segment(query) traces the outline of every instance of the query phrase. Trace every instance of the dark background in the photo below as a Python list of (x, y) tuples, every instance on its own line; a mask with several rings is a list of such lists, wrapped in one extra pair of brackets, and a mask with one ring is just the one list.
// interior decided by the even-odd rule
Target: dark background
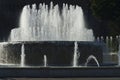
[[(119, 7), (120, 0), (53, 0), (53, 3), (55, 4), (59, 4), (61, 7), (63, 3), (74, 4), (72, 5), (77, 5), (81, 6), (84, 12), (84, 16), (87, 24), (86, 27), (91, 28), (93, 29), (94, 33), (95, 36), (99, 36), (104, 35), (102, 36), (107, 36), (114, 35), (112, 36), (119, 35), (120, 31), (119, 29), (120, 23), (119, 25), (120, 17), (119, 15), (120, 11), (120, 5)], [(19, 20), (22, 9), (24, 6), (30, 4), (30, 5), (35, 3), (37, 4), (45, 2), (46, 4), (50, 4), (50, 3), (52, 0), (0, 0), (0, 41), (7, 40), (7, 39), (10, 33), (11, 29), (16, 28), (14, 27), (19, 27)]]

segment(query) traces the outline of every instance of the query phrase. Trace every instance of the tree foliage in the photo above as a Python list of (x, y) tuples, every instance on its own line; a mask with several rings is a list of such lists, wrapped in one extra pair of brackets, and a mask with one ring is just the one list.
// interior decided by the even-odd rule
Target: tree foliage
[(91, 8), (94, 16), (98, 18), (99, 20), (106, 21), (107, 26), (108, 25), (110, 32), (111, 35), (115, 35), (120, 34), (120, 0), (90, 0), (91, 2)]
[(93, 13), (94, 11), (94, 15), (95, 15), (101, 19), (106, 20), (117, 20), (120, 16), (120, 7), (119, 3), (120, 5), (120, 0), (91, 0), (91, 6)]

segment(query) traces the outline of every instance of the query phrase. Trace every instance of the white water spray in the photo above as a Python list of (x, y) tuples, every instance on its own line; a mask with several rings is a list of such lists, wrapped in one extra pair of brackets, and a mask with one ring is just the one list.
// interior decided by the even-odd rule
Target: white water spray
[(78, 65), (78, 60), (80, 56), (80, 53), (78, 51), (78, 43), (76, 41), (74, 44), (74, 49), (73, 62), (73, 67), (77, 67)]
[(21, 67), (24, 67), (25, 65), (25, 49), (24, 44), (22, 44), (21, 49), (21, 62), (20, 63)]
[(120, 45), (119, 43), (119, 47), (118, 56), (118, 64), (120, 67)]
[[(9, 40), (11, 41), (94, 41), (93, 31), (90, 29), (88, 29), (85, 27), (84, 18), (83, 12), (81, 7), (76, 5), (76, 6), (73, 5), (63, 4), (63, 7), (60, 12), (60, 10), (58, 5), (53, 6), (53, 4), (51, 1), (50, 8), (47, 7), (49, 6), (43, 3), (42, 5), (40, 2), (39, 7), (39, 9), (36, 9), (36, 4), (33, 4), (31, 8), (30, 9), (30, 5), (28, 5), (24, 6), (23, 10), (21, 14), (20, 21), (20, 27), (12, 29), (11, 32)], [(74, 54), (73, 61), (73, 65), (74, 67), (78, 66), (78, 61), (80, 54), (78, 51), (78, 46), (77, 42), (75, 42)], [(21, 66), (25, 66), (25, 53), (24, 44), (22, 44), (21, 49)], [(47, 66), (47, 58), (45, 54), (44, 57), (44, 66)]]
[(96, 63), (98, 67), (100, 67), (99, 63), (95, 56), (91, 55), (87, 58), (85, 65), (86, 67), (90, 61), (91, 60), (93, 59)]
[(47, 57), (48, 56), (44, 55), (44, 67), (47, 67)]
[(39, 9), (36, 9), (36, 4), (33, 4), (31, 9), (30, 6), (31, 5), (26, 5), (23, 9), (22, 13), (21, 14), (20, 23), (20, 27), (18, 28), (12, 29), (10, 37), (10, 41), (93, 41), (94, 39), (93, 35), (93, 31), (91, 29), (87, 29), (85, 26), (83, 12), (81, 7), (79, 6), (69, 5), (69, 7), (68, 8), (68, 4), (63, 4), (63, 7), (60, 13), (59, 6), (57, 5), (53, 6), (53, 4), (51, 1), (50, 8), (48, 8), (48, 5), (42, 4), (40, 2), (39, 7)]

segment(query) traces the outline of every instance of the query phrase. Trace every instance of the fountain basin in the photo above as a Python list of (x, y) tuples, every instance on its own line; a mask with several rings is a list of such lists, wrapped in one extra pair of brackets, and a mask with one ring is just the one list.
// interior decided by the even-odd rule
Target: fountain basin
[[(21, 58), (21, 47), (23, 43), (24, 45), (25, 61), (25, 65), (28, 66), (43, 66), (44, 64), (44, 55), (48, 56), (47, 57), (47, 62), (48, 66), (72, 66), (73, 57), (74, 53), (74, 41), (19, 41), (15, 42), (6, 42), (0, 43), (0, 47), (4, 50), (1, 50), (0, 54), (1, 59), (0, 61), (1, 63), (12, 64), (20, 64)], [(86, 42), (77, 42), (78, 46), (78, 51), (80, 54), (80, 56), (78, 60), (78, 65), (84, 65), (88, 56), (93, 55), (97, 58), (98, 61), (101, 65), (104, 61), (103, 60), (103, 49), (105, 45), (102, 43), (92, 42), (88, 42), (88, 41)], [(89, 63), (90, 64), (96, 64), (95, 62), (91, 60)]]
[[(75, 46), (74, 43), (76, 42), (72, 41), (31, 41), (22, 41), (24, 42), (19, 41), (17, 42), (6, 42), (0, 43), (1, 50), (0, 51), (1, 59), (0, 70), (0, 77), (4, 78), (5, 77), (12, 77), (21, 78), (25, 77), (44, 78), (57, 78), (84, 77), (119, 77), (120, 75), (120, 71), (119, 73), (120, 67), (114, 66), (115, 67), (110, 67), (112, 65), (111, 63), (109, 67), (107, 65), (107, 68), (105, 63), (104, 65), (104, 54), (105, 46), (103, 43), (91, 42), (77, 42), (78, 47), (76, 51), (80, 53), (80, 56), (78, 60), (78, 67), (72, 67), (74, 51)], [(90, 55), (94, 55), (98, 61), (101, 67), (96, 67), (96, 64), (94, 60), (91, 60), (86, 68), (84, 65)], [(22, 66), (21, 68), (21, 54), (23, 54), (23, 52), (25, 56), (23, 60), (25, 60), (25, 66)], [(47, 63), (46, 64), (45, 62), (46, 66), (44, 66), (44, 56)], [(117, 65), (117, 64), (113, 64), (115, 65)], [(23, 50), (25, 51), (22, 51)]]
[(3, 78), (9, 77), (10, 78), (14, 77), (19, 78), (29, 77), (29, 78), (33, 77), (31, 78), (69, 78), (67, 77), (72, 78), (76, 77), (74, 78), (80, 77), (78, 78), (83, 77), (120, 77), (120, 67), (100, 67), (102, 68), (94, 67), (82, 67), (80, 68), (78, 67), (79, 68), (65, 67), (62, 68), (56, 67), (49, 68), (49, 67), (44, 68), (46, 67), (37, 68), (33, 68), (29, 67), (31, 68), (0, 68), (0, 77)]

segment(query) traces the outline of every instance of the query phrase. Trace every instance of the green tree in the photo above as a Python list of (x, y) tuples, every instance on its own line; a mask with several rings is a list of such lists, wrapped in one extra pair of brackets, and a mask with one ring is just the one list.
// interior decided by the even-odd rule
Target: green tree
[(110, 35), (116, 35), (120, 34), (120, 7), (119, 3), (120, 5), (120, 0), (90, 0), (91, 4), (91, 8), (94, 16), (98, 18), (99, 20), (106, 21), (106, 25), (107, 24), (109, 29)]

